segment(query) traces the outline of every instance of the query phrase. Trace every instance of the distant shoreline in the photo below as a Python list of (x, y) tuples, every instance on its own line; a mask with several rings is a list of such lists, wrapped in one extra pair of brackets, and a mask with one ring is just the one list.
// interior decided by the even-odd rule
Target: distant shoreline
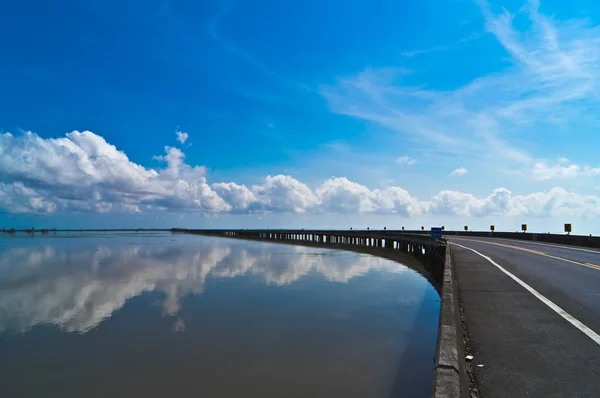
[(121, 229), (9, 229), (1, 231), (3, 233), (35, 233), (66, 232), (168, 232), (172, 230), (169, 228), (141, 228), (131, 229), (123, 228)]

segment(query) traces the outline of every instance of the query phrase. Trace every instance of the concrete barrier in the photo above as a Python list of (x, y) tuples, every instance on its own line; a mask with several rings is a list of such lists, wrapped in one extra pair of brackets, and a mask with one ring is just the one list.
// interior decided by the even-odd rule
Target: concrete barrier
[[(517, 232), (467, 231), (445, 230), (442, 235), (447, 236), (478, 237), (512, 239), (519, 240), (541, 242), (595, 248), (600, 248), (600, 236), (565, 234), (535, 233), (531, 232)], [(364, 232), (369, 232), (374, 234), (411, 235), (418, 235), (429, 236), (431, 231), (425, 230), (391, 230), (380, 230), (362, 231), (356, 230), (357, 233)]]
[(445, 251), (444, 271), (441, 294), (441, 300), (438, 335), (438, 340), (432, 385), (431, 398), (469, 397), (469, 390), (468, 379), (465, 366), (462, 327), (460, 319), (460, 310), (458, 300), (458, 289), (457, 282), (454, 276), (454, 269), (449, 244)]
[(445, 231), (443, 235), (448, 236), (478, 237), (511, 239), (529, 241), (550, 243), (593, 248), (600, 248), (600, 236), (578, 235), (540, 233), (520, 232), (502, 232), (480, 231)]

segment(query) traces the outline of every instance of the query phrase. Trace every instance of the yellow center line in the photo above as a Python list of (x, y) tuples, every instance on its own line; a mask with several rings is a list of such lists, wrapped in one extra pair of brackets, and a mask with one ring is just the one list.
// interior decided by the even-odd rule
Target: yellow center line
[(550, 255), (544, 252), (534, 250), (521, 247), (504, 244), (498, 243), (479, 240), (468, 239), (462, 238), (452, 238), (458, 240), (467, 241), (492, 245), (518, 250), (554, 259), (559, 260), (600, 271), (600, 266), (595, 264), (578, 262), (573, 260), (568, 259), (556, 256)]

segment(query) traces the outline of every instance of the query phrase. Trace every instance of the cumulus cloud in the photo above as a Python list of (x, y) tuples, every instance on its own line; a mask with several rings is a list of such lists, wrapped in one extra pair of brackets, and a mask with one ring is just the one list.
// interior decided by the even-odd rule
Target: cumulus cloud
[(165, 147), (165, 155), (154, 157), (160, 161), (166, 163), (166, 167), (158, 170), (147, 169), (130, 161), (126, 155), (107, 142), (100, 136), (88, 131), (80, 132), (74, 131), (62, 138), (44, 139), (30, 132), (17, 136), (8, 133), (0, 134), (0, 192), (0, 205), (11, 213), (49, 213), (62, 210), (71, 211), (137, 211), (139, 207), (188, 210), (201, 210), (209, 212), (227, 211), (232, 208), (207, 185), (204, 167), (192, 167), (185, 163), (185, 156), (178, 148)]
[(0, 207), (7, 209), (14, 213), (53, 213), (56, 209), (56, 204), (47, 200), (36, 191), (27, 187), (22, 182), (16, 182), (11, 184), (0, 183)]
[[(0, 134), (0, 209), (9, 213), (41, 214), (79, 212), (143, 212), (155, 211), (200, 212), (204, 214), (278, 212), (282, 213), (313, 214), (337, 213), (342, 214), (368, 213), (413, 216), (428, 214), (441, 214), (468, 216), (483, 216), (491, 214), (535, 214), (541, 216), (563, 213), (585, 215), (598, 213), (597, 198), (568, 192), (561, 188), (517, 197), (505, 188), (496, 189), (487, 197), (479, 198), (469, 193), (444, 190), (429, 199), (419, 199), (400, 187), (392, 186), (381, 189), (373, 189), (343, 177), (330, 177), (314, 188), (288, 175), (270, 175), (251, 186), (230, 182), (209, 183), (205, 166), (189, 166), (181, 149), (166, 146), (163, 154), (154, 157), (163, 167), (155, 169), (146, 168), (133, 162), (122, 152), (94, 133), (73, 131), (62, 138), (44, 139), (31, 132), (15, 136), (8, 133)], [(537, 163), (533, 169), (534, 176), (541, 180), (578, 175), (600, 175), (600, 169), (570, 164), (563, 161), (556, 165)], [(528, 203), (552, 201), (557, 206), (542, 206), (548, 211), (533, 211)], [(450, 175), (461, 176), (467, 173), (466, 169), (460, 168), (453, 171)]]
[(463, 167), (461, 167), (454, 170), (450, 173), (450, 176), (463, 176), (467, 174), (469, 172)]
[[(188, 294), (203, 294), (207, 278), (232, 278), (243, 275), (253, 275), (271, 285), (289, 285), (312, 272), (321, 274), (328, 281), (342, 283), (373, 270), (400, 273), (405, 271), (406, 267), (396, 262), (369, 256), (302, 247), (275, 247), (265, 244), (247, 245), (237, 241), (202, 239), (193, 244), (181, 242), (168, 245), (117, 245), (109, 242), (98, 248), (85, 242), (75, 247), (61, 245), (7, 248), (0, 258), (0, 282), (4, 286), (0, 291), (0, 332), (5, 330), (22, 331), (39, 324), (54, 324), (68, 331), (85, 332), (95, 327), (121, 308), (127, 300), (146, 292), (157, 291), (165, 294), (161, 312), (166, 316), (178, 316), (182, 297)], [(173, 325), (173, 331), (185, 331), (185, 323), (179, 316)]]
[(383, 190), (376, 189), (372, 190), (365, 186), (351, 181), (345, 178), (333, 178), (328, 180), (320, 187), (315, 191), (320, 201), (320, 210), (341, 213), (367, 213), (371, 212), (380, 213), (397, 213), (405, 215), (411, 215), (419, 213), (421, 209), (420, 202), (414, 198), (406, 191), (397, 187), (390, 187)]
[(277, 211), (303, 213), (319, 204), (318, 199), (309, 187), (290, 176), (279, 175), (275, 176), (267, 176), (263, 184), (253, 186), (253, 190), (266, 210)]
[(407, 156), (401, 156), (396, 159), (396, 163), (399, 164), (403, 164), (412, 165), (416, 163), (416, 160)]
[(555, 187), (548, 191), (522, 196), (515, 196), (511, 201), (511, 210), (509, 215), (548, 216), (554, 217), (561, 216), (591, 217), (600, 215), (600, 198), (588, 195), (582, 195), (566, 191), (564, 188)]
[(430, 213), (437, 214), (468, 216), (477, 217), (491, 215), (520, 216), (549, 217), (570, 216), (581, 217), (600, 216), (600, 198), (595, 196), (572, 193), (558, 186), (547, 191), (539, 192), (526, 195), (514, 195), (506, 189), (502, 188), (494, 190), (491, 195), (484, 198), (478, 198), (473, 195), (454, 191), (443, 191), (427, 203), (427, 209)]
[(232, 206), (232, 211), (239, 212), (257, 211), (261, 209), (261, 204), (258, 195), (244, 185), (239, 185), (233, 182), (228, 183), (216, 183), (211, 186), (219, 196)]
[(480, 199), (473, 195), (459, 192), (446, 190), (433, 197), (427, 204), (427, 210), (433, 214), (437, 214), (467, 216), (479, 216), (499, 214), (508, 214), (511, 210), (511, 192), (503, 188), (494, 190), (488, 197)]
[(189, 137), (188, 133), (179, 131), (176, 132), (177, 138), (177, 139), (180, 143), (184, 144), (188, 138)]

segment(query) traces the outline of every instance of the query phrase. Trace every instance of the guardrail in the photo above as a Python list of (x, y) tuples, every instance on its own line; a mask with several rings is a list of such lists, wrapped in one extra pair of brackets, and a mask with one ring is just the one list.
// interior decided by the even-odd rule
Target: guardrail
[(519, 232), (499, 232), (463, 231), (445, 231), (443, 235), (450, 236), (481, 237), (486, 237), (510, 239), (551, 243), (594, 248), (600, 248), (600, 237), (596, 236), (577, 235), (557, 234), (541, 233)]
[[(585, 235), (521, 232), (472, 231), (446, 230), (442, 232), (444, 236), (453, 236), (499, 238), (542, 242), (594, 248), (600, 248), (600, 236)], [(388, 229), (386, 230), (333, 230), (329, 231), (315, 230), (314, 233), (330, 233), (350, 236), (355, 235), (382, 238), (389, 237), (391, 238), (396, 237), (420, 235), (429, 238), (431, 232), (427, 230), (398, 230)], [(251, 232), (256, 230), (242, 230)], [(273, 230), (274, 233), (280, 230)]]

